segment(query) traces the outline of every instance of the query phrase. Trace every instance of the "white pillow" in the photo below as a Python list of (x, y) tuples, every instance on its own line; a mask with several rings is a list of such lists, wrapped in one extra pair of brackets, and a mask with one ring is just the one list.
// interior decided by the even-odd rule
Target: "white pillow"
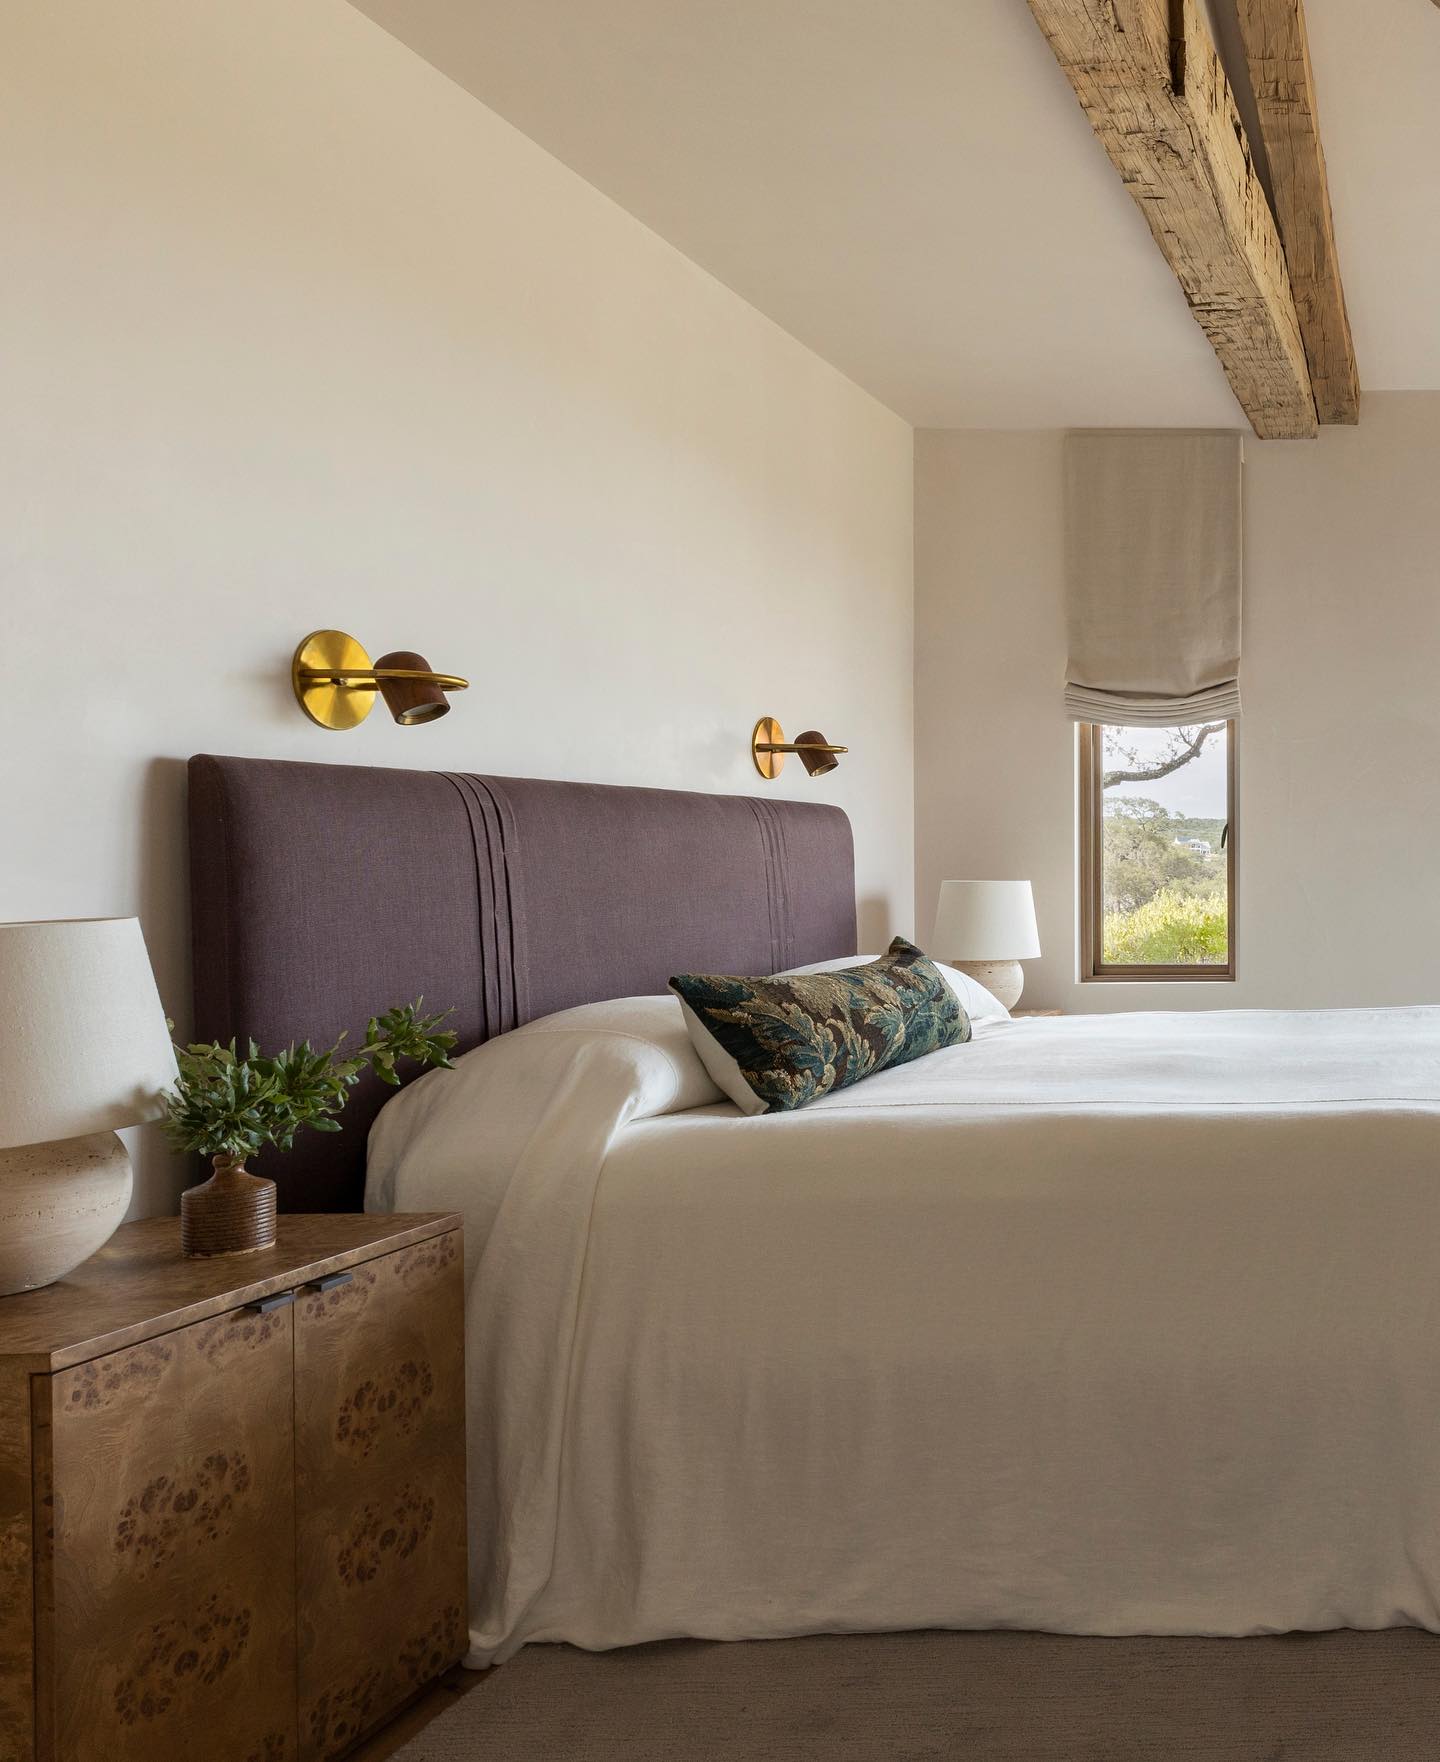
[(579, 1006), (531, 1021), (461, 1055), (450, 1070), (433, 1070), (404, 1085), (378, 1113), (370, 1132), (366, 1192), (369, 1205), (388, 1212), (433, 1209), (463, 1211), (467, 1230), (467, 1262), (472, 1270), (520, 1170), (552, 1196), (598, 1165), (617, 1130), (630, 1123), (722, 1103), (723, 1097), (692, 1047), (674, 996), (659, 994)]
[(713, 1083), (746, 1115), (758, 1115), (767, 1112), (767, 1105), (748, 1084), (736, 1060), (719, 1042), (684, 1000), (677, 995), (674, 1000), (678, 1002), (689, 1040)]
[(697, 1042), (676, 1010), (677, 997), (668, 993), (629, 997), (582, 1005), (531, 1020), (498, 1039), (511, 1042), (543, 1034), (609, 1035), (651, 1045), (665, 1055), (674, 1071), (675, 1090), (662, 1112), (682, 1111), (719, 1102), (724, 1085), (707, 1079), (707, 1066), (697, 1055)]
[[(952, 967), (936, 961), (935, 965), (954, 991), (972, 1022), (1011, 1020), (1010, 1012), (994, 995), (972, 978)], [(855, 955), (788, 969), (778, 976), (831, 972), (862, 965), (879, 957), (862, 955)]]

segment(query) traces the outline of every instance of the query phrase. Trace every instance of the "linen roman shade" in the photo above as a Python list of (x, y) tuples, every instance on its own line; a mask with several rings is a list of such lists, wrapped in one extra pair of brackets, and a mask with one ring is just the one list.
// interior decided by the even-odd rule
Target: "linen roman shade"
[(1065, 551), (1068, 649), (1066, 709), (1073, 721), (1162, 727), (1238, 716), (1241, 621), (1241, 437), (1237, 432), (1076, 431), (1064, 441)]

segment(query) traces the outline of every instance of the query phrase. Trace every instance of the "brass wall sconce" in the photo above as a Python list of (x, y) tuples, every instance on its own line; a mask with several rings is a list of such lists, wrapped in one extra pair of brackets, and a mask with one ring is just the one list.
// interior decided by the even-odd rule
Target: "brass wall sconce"
[(313, 723), (331, 730), (346, 730), (359, 725), (369, 714), (377, 694), (383, 698), (395, 721), (403, 727), (431, 721), (449, 713), (447, 692), (467, 689), (467, 679), (432, 671), (424, 657), (409, 651), (393, 651), (373, 662), (358, 641), (342, 631), (327, 629), (313, 632), (298, 645), (292, 661), (292, 686), (302, 710)]
[(751, 744), (752, 758), (759, 775), (771, 781), (781, 774), (787, 754), (797, 753), (810, 776), (826, 775), (838, 766), (838, 755), (848, 753), (847, 747), (827, 743), (823, 734), (814, 730), (801, 733), (793, 743), (787, 743), (781, 726), (773, 717), (761, 717), (754, 726)]

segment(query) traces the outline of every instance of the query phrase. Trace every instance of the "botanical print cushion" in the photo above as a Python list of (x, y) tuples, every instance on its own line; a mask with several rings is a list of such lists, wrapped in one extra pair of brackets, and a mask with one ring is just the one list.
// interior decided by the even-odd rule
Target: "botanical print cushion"
[(970, 1039), (971, 1029), (965, 1010), (936, 967), (919, 949), (897, 936), (885, 956), (865, 964), (826, 973), (758, 978), (689, 974), (671, 978), (695, 1046), (715, 1082), (747, 1113), (789, 1111), (886, 1068)]

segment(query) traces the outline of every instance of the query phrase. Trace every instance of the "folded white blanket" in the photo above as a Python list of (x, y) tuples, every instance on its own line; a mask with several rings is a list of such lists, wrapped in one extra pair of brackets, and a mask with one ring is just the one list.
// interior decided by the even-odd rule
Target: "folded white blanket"
[(1141, 1014), (981, 1023), (972, 1042), (885, 1073), (794, 1114), (745, 1118), (715, 1097), (669, 998), (572, 1011), (513, 1033), (401, 1092), (375, 1124), (368, 1201), (374, 1209), (460, 1209), (467, 1222), (474, 1660), (503, 1657), (529, 1637), (600, 1647), (679, 1634), (725, 1637), (914, 1626), (1033, 1626), (1073, 1632), (1236, 1633), (1409, 1623), (1440, 1629), (1440, 1009)]

